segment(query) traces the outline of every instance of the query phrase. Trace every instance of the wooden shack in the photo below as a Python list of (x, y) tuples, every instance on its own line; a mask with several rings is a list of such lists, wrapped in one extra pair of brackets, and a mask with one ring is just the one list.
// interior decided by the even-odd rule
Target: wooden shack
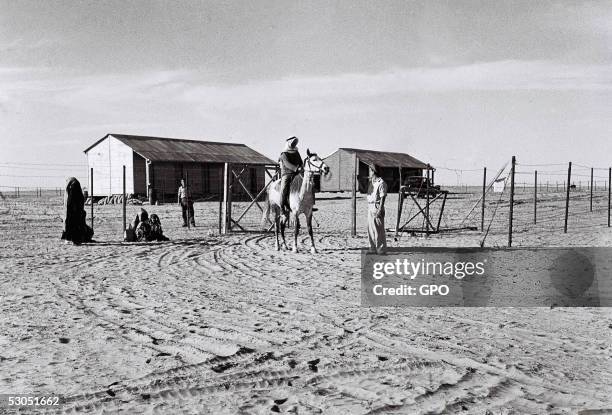
[(115, 134), (108, 134), (84, 150), (89, 166), (88, 173), (93, 167), (94, 179), (93, 195), (104, 196), (123, 194), (123, 166), (126, 166), (126, 193), (138, 196), (148, 196), (150, 191), (154, 191), (158, 200), (174, 200), (181, 179), (187, 178), (194, 198), (217, 200), (223, 192), (223, 170), (225, 162), (237, 166), (243, 166), (244, 171), (240, 178), (244, 186), (232, 186), (232, 199), (237, 200), (250, 200), (246, 189), (255, 194), (266, 185), (266, 167), (275, 166), (275, 162), (244, 144), (183, 139)]
[(352, 191), (353, 181), (353, 176), (357, 171), (358, 177), (358, 192), (366, 193), (368, 184), (369, 172), (369, 165), (374, 165), (380, 168), (382, 177), (387, 184), (389, 193), (398, 193), (400, 184), (400, 173), (402, 180), (402, 185), (407, 184), (411, 177), (422, 177), (427, 168), (427, 164), (405, 153), (400, 153), (351, 148), (340, 148), (323, 160), (330, 168), (330, 174), (321, 178), (320, 191), (325, 192), (335, 192)]

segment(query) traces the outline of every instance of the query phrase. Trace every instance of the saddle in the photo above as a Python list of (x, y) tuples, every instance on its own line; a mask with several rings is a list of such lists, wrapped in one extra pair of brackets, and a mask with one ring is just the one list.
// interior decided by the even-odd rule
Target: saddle
[[(297, 178), (303, 179), (303, 177), (304, 177), (302, 173), (295, 175), (290, 184), (290, 190), (289, 194), (290, 196), (292, 192), (299, 192), (299, 189), (294, 188), (295, 186), (294, 184)], [(281, 191), (280, 187), (281, 185), (281, 178), (277, 179), (273, 185), (274, 190), (278, 192), (279, 194)], [(312, 210), (313, 212), (319, 210), (315, 207), (313, 207)], [(315, 201), (315, 195), (313, 190), (313, 204)]]

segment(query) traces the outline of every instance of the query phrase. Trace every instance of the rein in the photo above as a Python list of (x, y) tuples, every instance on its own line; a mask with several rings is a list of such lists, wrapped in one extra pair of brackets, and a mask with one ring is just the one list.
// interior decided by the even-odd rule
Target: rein
[(305, 164), (309, 165), (308, 166), (313, 168), (317, 171), (309, 170), (309, 173), (314, 173), (312, 174), (318, 173), (320, 173), (319, 174), (323, 172), (323, 166), (322, 168), (323, 163), (322, 161), (321, 165), (317, 166), (310, 160), (310, 156), (305, 159)]

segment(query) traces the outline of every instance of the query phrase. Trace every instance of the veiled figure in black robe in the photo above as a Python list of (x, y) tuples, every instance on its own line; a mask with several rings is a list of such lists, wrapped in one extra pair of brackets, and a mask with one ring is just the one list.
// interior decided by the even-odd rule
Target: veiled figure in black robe
[(92, 228), (86, 224), (86, 212), (84, 208), (85, 200), (80, 183), (76, 178), (72, 177), (67, 179), (66, 191), (64, 199), (66, 211), (64, 224), (64, 228), (61, 239), (78, 244), (85, 242), (91, 242), (94, 233)]

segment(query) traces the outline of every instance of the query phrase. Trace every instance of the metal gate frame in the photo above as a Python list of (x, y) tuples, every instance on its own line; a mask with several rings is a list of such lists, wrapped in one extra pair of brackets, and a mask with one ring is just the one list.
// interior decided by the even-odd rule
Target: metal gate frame
[[(223, 193), (221, 219), (221, 234), (228, 234), (234, 232), (268, 232), (272, 229), (273, 224), (265, 231), (258, 229), (246, 229), (240, 222), (250, 209), (251, 210), (255, 205), (263, 214), (264, 210), (259, 201), (270, 185), (276, 179), (278, 170), (278, 165), (274, 164), (270, 165), (263, 165), (268, 181), (262, 189), (255, 195), (250, 191), (241, 178), (243, 173), (250, 167), (262, 167), (262, 165), (224, 163), (223, 176)], [(236, 183), (242, 187), (251, 200), (247, 207), (236, 217), (233, 216), (232, 207), (232, 191), (233, 187)]]

